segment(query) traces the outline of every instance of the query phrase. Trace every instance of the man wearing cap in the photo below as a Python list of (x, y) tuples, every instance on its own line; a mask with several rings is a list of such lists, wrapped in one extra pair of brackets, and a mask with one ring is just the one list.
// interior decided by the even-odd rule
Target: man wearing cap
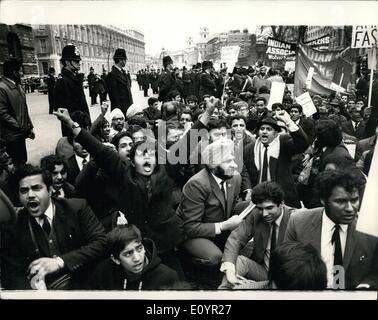
[(173, 72), (172, 73), (173, 67), (173, 61), (170, 56), (165, 56), (163, 59), (163, 65), (164, 69), (160, 76), (159, 83), (159, 98), (158, 96), (159, 101), (165, 102), (168, 101), (168, 93), (176, 89), (175, 80)]
[(97, 103), (96, 99), (97, 97), (97, 92), (96, 94), (94, 88), (95, 86), (96, 76), (95, 76), (93, 67), (90, 67), (90, 72), (87, 77), (89, 90), (89, 94), (91, 98), (91, 105), (93, 105)]
[[(309, 144), (307, 136), (301, 127), (297, 126), (286, 111), (275, 111), (275, 118), (268, 116), (259, 121), (256, 129), (258, 134), (258, 139), (246, 147), (244, 154), (244, 162), (247, 168), (253, 186), (264, 181), (274, 181), (278, 183), (285, 192), (285, 204), (294, 207), (300, 207), (300, 203), (298, 198), (291, 171), (291, 160), (293, 155), (304, 152)], [(285, 134), (279, 135), (280, 129), (277, 123), (278, 120), (284, 122), (290, 134)]]
[(54, 109), (54, 100), (53, 93), (56, 82), (55, 71), (56, 70), (52, 67), (50, 67), (49, 70), (49, 74), (46, 82), (47, 82), (48, 95), (49, 107), (49, 114), (52, 114)]
[(0, 137), (4, 140), (7, 151), (14, 161), (15, 165), (21, 164), (27, 162), (27, 153), (25, 141), (28, 138), (34, 139), (33, 125), (29, 116), (25, 93), (24, 92), (20, 85), (22, 74), (22, 61), (12, 58), (3, 64), (3, 74), (5, 75), (0, 78)]
[(202, 67), (203, 71), (200, 76), (200, 91), (199, 93), (201, 102), (202, 100), (204, 95), (206, 95), (215, 96), (217, 92), (217, 86), (215, 80), (215, 79), (211, 73), (211, 68), (212, 70), (213, 65), (211, 61), (205, 61), (202, 63)]
[(115, 135), (119, 133), (119, 132), (126, 131), (125, 126), (124, 128), (125, 122), (125, 116), (121, 110), (117, 108), (111, 111), (111, 112), (108, 120), (111, 125), (111, 127), (109, 135), (109, 140), (111, 141)]
[(122, 111), (124, 115), (125, 115), (128, 108), (133, 104), (133, 100), (131, 90), (131, 82), (129, 77), (125, 70), (123, 69), (126, 65), (127, 57), (125, 49), (119, 48), (115, 51), (113, 58), (115, 64), (113, 66), (107, 77), (107, 87), (109, 96), (111, 103), (111, 110), (118, 108)]
[[(67, 108), (69, 113), (71, 114), (76, 111), (81, 111), (87, 113), (89, 116), (89, 110), (84, 93), (82, 80), (78, 73), (80, 70), (80, 63), (81, 59), (79, 50), (75, 45), (69, 44), (63, 48), (62, 55), (60, 60), (63, 66), (54, 89), (54, 104), (55, 110), (58, 108)], [(66, 137), (70, 130), (62, 125), (62, 135)]]

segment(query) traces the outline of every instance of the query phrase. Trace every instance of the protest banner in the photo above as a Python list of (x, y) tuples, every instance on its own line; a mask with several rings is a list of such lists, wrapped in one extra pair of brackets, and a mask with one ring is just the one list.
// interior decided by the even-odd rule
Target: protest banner
[(378, 178), (378, 145), (376, 143), (369, 174), (369, 179), (367, 180), (366, 189), (365, 189), (360, 210), (356, 227), (356, 230), (373, 236), (378, 237), (378, 208), (377, 193), (376, 186)]
[(285, 87), (285, 83), (277, 82), (272, 82), (271, 90), (270, 92), (269, 101), (267, 107), (268, 110), (272, 110), (272, 104), (277, 103), (282, 103)]
[(296, 103), (300, 104), (302, 106), (303, 110), (303, 114), (307, 117), (309, 117), (317, 112), (317, 110), (310, 96), (309, 92), (306, 92), (295, 98)]
[(368, 69), (373, 70), (377, 70), (377, 61), (376, 50), (374, 47), (373, 49), (368, 51)]
[(240, 48), (239, 46), (226, 46), (221, 48), (221, 62), (222, 62), (226, 64), (227, 70), (228, 72), (232, 72), (235, 66), (239, 56)]
[(378, 34), (377, 30), (377, 26), (353, 26), (352, 37), (351, 47), (354, 48), (371, 48), (377, 45)]
[(348, 49), (336, 51), (321, 51), (299, 43), (296, 61), (294, 95), (298, 96), (302, 94), (305, 87), (309, 69), (313, 66), (314, 70), (311, 87), (311, 93), (321, 95), (330, 95), (333, 91), (330, 87), (334, 76), (339, 58), (344, 56), (344, 60), (349, 62), (346, 58), (346, 53), (350, 50)]
[(268, 60), (295, 60), (296, 50), (296, 44), (294, 44), (275, 39), (271, 38), (268, 38), (266, 55)]
[(328, 35), (315, 39), (311, 41), (305, 42), (305, 44), (313, 48), (315, 48), (319, 50), (327, 50), (329, 49), (330, 37), (331, 36)]

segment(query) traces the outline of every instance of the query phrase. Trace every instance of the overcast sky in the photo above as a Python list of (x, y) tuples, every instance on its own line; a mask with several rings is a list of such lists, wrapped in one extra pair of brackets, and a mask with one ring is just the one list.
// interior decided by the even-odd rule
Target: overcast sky
[(185, 1), (181, 0), (169, 1), (154, 0), (94, 1), (29, 1), (1, 0), (0, 5), (0, 22), (11, 24), (20, 22), (36, 24), (48, 23), (53, 24), (110, 24), (123, 28), (136, 28), (145, 34), (146, 54), (158, 54), (163, 46), (170, 51), (185, 48), (185, 38), (191, 35), (194, 40), (198, 40), (200, 27), (205, 26), (209, 28), (210, 35), (224, 31), (247, 28), (250, 32), (254, 33), (257, 25), (281, 24), (332, 25), (355, 24), (359, 22), (366, 24), (373, 24), (377, 22), (378, 3), (370, 1), (245, 1)]

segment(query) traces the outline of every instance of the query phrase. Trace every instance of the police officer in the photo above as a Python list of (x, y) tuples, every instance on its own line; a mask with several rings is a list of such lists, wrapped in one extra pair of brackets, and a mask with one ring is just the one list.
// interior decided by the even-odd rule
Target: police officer
[(56, 82), (55, 71), (56, 70), (52, 67), (50, 67), (49, 70), (49, 74), (46, 82), (47, 82), (48, 95), (49, 107), (49, 114), (52, 114), (54, 109), (54, 102), (53, 93)]
[(131, 81), (130, 77), (123, 68), (126, 66), (127, 57), (125, 49), (119, 48), (115, 52), (113, 59), (115, 64), (113, 66), (107, 77), (107, 87), (109, 96), (111, 103), (111, 110), (118, 108), (126, 115), (127, 108), (133, 104), (133, 100), (131, 90)]
[(165, 102), (168, 101), (168, 93), (171, 91), (176, 89), (175, 80), (172, 70), (173, 70), (173, 61), (170, 56), (165, 56), (163, 59), (163, 65), (164, 69), (160, 77), (159, 82), (159, 98), (158, 96), (159, 101)]
[[(69, 113), (71, 114), (76, 111), (81, 111), (87, 113), (89, 116), (89, 111), (83, 88), (83, 81), (81, 75), (79, 74), (81, 57), (78, 49), (74, 44), (69, 44), (63, 48), (62, 55), (60, 60), (63, 66), (54, 89), (54, 107), (56, 111), (59, 108), (67, 108)], [(62, 125), (62, 135), (65, 136), (71, 131)]]

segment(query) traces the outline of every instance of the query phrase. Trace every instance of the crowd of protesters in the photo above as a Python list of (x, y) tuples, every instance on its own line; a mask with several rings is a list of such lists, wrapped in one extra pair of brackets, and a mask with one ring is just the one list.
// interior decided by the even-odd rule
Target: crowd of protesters
[(91, 69), (88, 79), (91, 105), (95, 105), (100, 94), (101, 112), (97, 119), (91, 120), (83, 89), (83, 78), (78, 75), (81, 57), (75, 45), (67, 45), (62, 52), (62, 71), (49, 88), (50, 111), (61, 121), (62, 137), (56, 144), (55, 153), (41, 158), (39, 167), (28, 164), (25, 140), (34, 137), (33, 125), (29, 116), (25, 95), (21, 88), (22, 64), (16, 60), (5, 61), (3, 76), (0, 81), (0, 135), (1, 139), (0, 172), (0, 209), (9, 212), (9, 219), (1, 218), (1, 287), (8, 289), (164, 290), (197, 289), (279, 289), (285, 290), (376, 289), (378, 282), (378, 238), (356, 231), (356, 225), (377, 138), (378, 87), (374, 80), (372, 103), (368, 107), (365, 87), (357, 84), (355, 93), (323, 96), (310, 93), (317, 112), (307, 118), (287, 86), (282, 102), (268, 105), (272, 81), (291, 83), (293, 75), (260, 63), (247, 68), (223, 69), (216, 71), (209, 60), (190, 68), (176, 69), (170, 56), (163, 57), (163, 69), (137, 72), (137, 83), (147, 99), (150, 86), (153, 92), (144, 106), (133, 103), (130, 74), (124, 70), (127, 60), (125, 49), (115, 50), (113, 70), (98, 77)]

